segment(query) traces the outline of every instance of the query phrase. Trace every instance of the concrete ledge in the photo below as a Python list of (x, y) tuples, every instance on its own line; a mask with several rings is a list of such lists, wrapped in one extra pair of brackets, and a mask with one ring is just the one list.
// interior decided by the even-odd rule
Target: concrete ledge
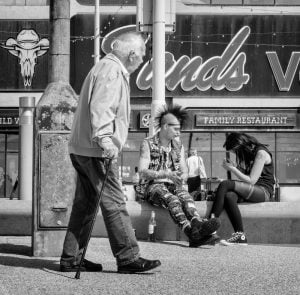
[[(300, 244), (300, 202), (272, 202), (270, 203), (263, 203), (251, 204), (249, 203), (239, 204), (244, 223), (244, 227), (249, 243), (285, 244)], [(139, 203), (132, 201), (127, 201), (127, 208), (131, 218), (133, 226), (136, 230), (137, 239), (147, 239), (147, 230), (148, 222), (152, 210), (156, 211), (157, 231), (157, 238), (160, 240), (186, 240), (186, 236), (177, 228), (169, 215), (168, 211), (164, 209), (152, 206), (146, 203)], [(220, 217), (222, 225), (217, 233), (222, 237), (230, 237), (233, 231), (231, 224), (226, 213), (224, 211)], [(101, 214), (99, 214), (93, 233), (94, 236), (107, 236), (103, 223)], [(206, 216), (211, 208), (212, 202), (200, 201), (202, 202), (196, 202), (196, 206), (201, 216)]]
[(0, 199), (0, 235), (25, 236), (30, 236), (32, 233), (32, 201), (18, 200), (14, 200)]
[[(240, 210), (243, 217), (245, 230), (250, 243), (290, 244), (300, 244), (300, 202), (276, 202), (272, 203), (265, 203), (253, 204), (245, 203), (239, 205)], [(167, 210), (157, 207), (152, 206), (145, 202), (141, 203), (133, 201), (127, 201), (127, 208), (137, 235), (138, 239), (147, 239), (147, 232), (148, 222), (152, 210), (156, 211), (157, 231), (157, 238), (160, 240), (186, 240), (185, 236), (174, 224)], [(31, 201), (9, 200), (0, 200), (0, 235), (12, 235), (16, 236), (21, 235), (32, 235), (32, 206)], [(218, 232), (222, 237), (226, 237), (230, 236), (233, 230), (225, 212), (220, 216), (222, 224)], [(93, 232), (93, 236), (106, 237), (107, 235), (101, 212), (99, 212)], [(201, 216), (205, 216), (211, 207), (211, 202), (195, 202)], [(64, 237), (64, 229), (45, 229), (42, 231), (47, 231), (52, 232), (51, 236), (55, 239), (55, 233), (59, 234), (58, 240)], [(56, 242), (60, 245), (60, 241)]]

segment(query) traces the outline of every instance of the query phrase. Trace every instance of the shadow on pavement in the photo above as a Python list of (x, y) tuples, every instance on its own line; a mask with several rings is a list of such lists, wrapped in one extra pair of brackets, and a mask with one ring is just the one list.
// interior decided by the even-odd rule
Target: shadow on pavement
[(32, 256), (32, 250), (31, 246), (25, 245), (19, 245), (8, 243), (0, 244), (0, 254), (9, 254), (25, 256), (26, 257), (17, 257), (9, 255), (9, 256), (0, 255), (0, 265), (16, 267), (32, 268), (37, 269), (48, 269), (52, 271), (59, 271), (59, 266), (58, 261), (36, 258)]
[(53, 271), (57, 271), (59, 270), (59, 266), (58, 261), (49, 260), (45, 259), (38, 259), (33, 257), (31, 258), (16, 257), (10, 256), (0, 256), (0, 265), (16, 267), (30, 268), (37, 269), (47, 269)]
[[(52, 259), (43, 259), (30, 256), (31, 251), (31, 247), (22, 245), (0, 244), (0, 254), (6, 254), (25, 255), (31, 257), (24, 257), (6, 256), (0, 255), (0, 265), (12, 267), (18, 267), (35, 269), (39, 269), (48, 273), (71, 279), (75, 279), (75, 272), (59, 272), (59, 262)], [(146, 272), (144, 273), (134, 273), (137, 275), (142, 275), (147, 276), (156, 274), (153, 272)], [(105, 270), (101, 273), (122, 274), (115, 271)], [(87, 272), (81, 272), (82, 275)]]
[[(174, 245), (180, 247), (186, 248), (190, 248), (188, 244), (181, 244), (179, 240), (179, 242), (173, 241), (175, 242), (169, 241), (156, 241), (156, 243), (158, 243), (166, 245)], [(205, 245), (201, 246), (197, 247), (197, 248), (202, 249), (210, 249), (215, 246), (213, 245)], [(190, 249), (194, 249), (196, 248), (192, 248)]]
[(189, 244), (182, 244), (179, 242), (173, 241), (175, 242), (171, 241), (156, 241), (155, 243), (159, 244), (168, 245), (172, 245), (185, 248), (189, 248), (188, 245)]
[[(70, 279), (74, 279), (78, 280), (75, 277), (75, 272), (61, 272), (44, 268), (43, 269), (43, 270), (49, 273), (63, 277), (65, 277)], [(104, 270), (100, 273), (112, 274), (123, 275), (128, 275), (132, 276), (135, 275), (148, 276), (155, 275), (155, 272), (145, 272), (141, 273), (127, 274), (119, 273), (116, 271)], [(92, 272), (81, 272), (80, 275), (81, 275), (80, 277), (90, 274)], [(157, 274), (157, 271), (156, 272)]]

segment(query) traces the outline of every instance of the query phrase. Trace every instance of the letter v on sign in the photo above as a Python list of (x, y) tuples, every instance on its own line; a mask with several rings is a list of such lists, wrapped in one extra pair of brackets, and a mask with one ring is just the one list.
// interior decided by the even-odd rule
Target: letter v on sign
[(284, 74), (279, 60), (276, 52), (266, 52), (267, 57), (269, 61), (272, 71), (277, 83), (280, 92), (281, 91), (289, 91), (297, 69), (299, 63), (300, 57), (300, 52), (292, 52), (292, 54), (287, 67), (286, 72), (285, 74)]

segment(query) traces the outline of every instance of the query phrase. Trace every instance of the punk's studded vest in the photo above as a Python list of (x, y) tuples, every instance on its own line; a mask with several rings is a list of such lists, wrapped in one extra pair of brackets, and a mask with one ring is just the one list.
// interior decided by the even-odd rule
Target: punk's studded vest
[(156, 171), (162, 170), (179, 171), (180, 173), (181, 167), (180, 169), (181, 153), (182, 143), (177, 140), (171, 140), (170, 148), (164, 148), (160, 143), (158, 135), (154, 135), (156, 136), (145, 138), (149, 145), (150, 151), (150, 160), (149, 169)]

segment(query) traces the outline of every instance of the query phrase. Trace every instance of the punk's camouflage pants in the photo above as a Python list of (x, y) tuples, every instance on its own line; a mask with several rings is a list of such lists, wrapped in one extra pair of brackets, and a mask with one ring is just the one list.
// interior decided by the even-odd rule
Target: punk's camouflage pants
[(146, 189), (145, 194), (145, 200), (153, 205), (162, 207), (168, 209), (171, 216), (174, 221), (182, 230), (189, 226), (191, 219), (195, 218), (200, 218), (199, 214), (195, 206), (195, 202), (188, 192), (182, 189), (176, 189), (175, 185), (167, 183), (157, 183), (149, 185)]

